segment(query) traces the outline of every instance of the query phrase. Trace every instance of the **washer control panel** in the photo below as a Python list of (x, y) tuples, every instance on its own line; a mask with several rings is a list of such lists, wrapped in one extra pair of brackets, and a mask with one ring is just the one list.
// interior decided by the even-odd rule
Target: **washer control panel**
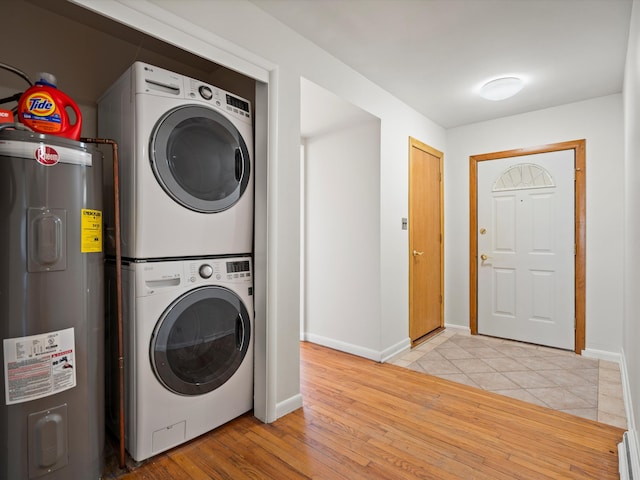
[(239, 257), (217, 258), (205, 258), (194, 260), (188, 260), (140, 262), (136, 264), (137, 275), (135, 275), (136, 289), (136, 296), (142, 296), (155, 295), (163, 292), (172, 291), (176, 289), (198, 285), (210, 285), (230, 283), (237, 284), (253, 284), (251, 257)]
[(204, 259), (196, 261), (189, 261), (185, 262), (185, 269), (186, 277), (189, 283), (195, 283), (202, 281), (209, 280), (209, 283), (214, 281), (241, 283), (241, 282), (252, 281), (251, 260), (248, 256), (240, 258), (230, 258)]
[(135, 80), (135, 93), (151, 94), (163, 97), (178, 98), (184, 98), (203, 103), (220, 110), (248, 124), (251, 124), (251, 102), (237, 95), (193, 78), (188, 77), (141, 62), (135, 62), (136, 71)]
[(230, 115), (247, 123), (251, 123), (251, 103), (247, 100), (217, 87), (203, 83), (198, 80), (185, 77), (184, 83), (185, 87), (185, 96), (193, 100), (204, 102), (208, 105), (223, 111)]

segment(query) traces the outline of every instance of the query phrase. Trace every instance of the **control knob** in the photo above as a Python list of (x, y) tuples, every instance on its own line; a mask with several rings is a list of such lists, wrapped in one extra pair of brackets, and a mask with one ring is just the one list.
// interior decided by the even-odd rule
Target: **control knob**
[(213, 96), (213, 94), (211, 88), (207, 86), (201, 85), (198, 90), (201, 96), (206, 100), (211, 100)]
[(213, 273), (213, 270), (210, 264), (204, 264), (199, 267), (199, 274), (203, 279), (207, 279), (211, 277)]

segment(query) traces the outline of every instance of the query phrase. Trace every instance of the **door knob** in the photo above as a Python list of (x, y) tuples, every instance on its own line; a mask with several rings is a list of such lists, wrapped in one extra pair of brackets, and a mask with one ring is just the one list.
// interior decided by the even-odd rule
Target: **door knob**
[(419, 256), (424, 254), (424, 252), (420, 251), (416, 251), (414, 248), (413, 252), (413, 256)]
[(485, 261), (490, 258), (493, 258), (489, 256), (483, 253), (483, 254), (480, 255), (480, 257), (482, 261)]

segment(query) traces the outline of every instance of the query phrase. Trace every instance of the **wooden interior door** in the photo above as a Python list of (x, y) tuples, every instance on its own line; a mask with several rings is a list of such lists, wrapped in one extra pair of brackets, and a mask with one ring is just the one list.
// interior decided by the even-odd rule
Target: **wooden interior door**
[(409, 335), (413, 345), (418, 343), (428, 335), (443, 326), (443, 230), (442, 153), (410, 137), (409, 174), (409, 307)]

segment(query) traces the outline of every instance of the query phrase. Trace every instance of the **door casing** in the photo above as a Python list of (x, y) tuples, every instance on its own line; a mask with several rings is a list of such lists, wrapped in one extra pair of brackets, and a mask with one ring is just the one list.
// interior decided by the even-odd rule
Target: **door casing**
[(586, 300), (585, 296), (586, 288), (586, 146), (586, 139), (576, 140), (527, 148), (470, 156), (470, 226), (469, 231), (470, 249), (469, 262), (470, 272), (470, 319), (469, 323), (471, 334), (476, 335), (478, 331), (477, 304), (477, 283), (478, 279), (477, 264), (477, 166), (478, 162), (495, 160), (520, 156), (564, 150), (574, 150), (575, 166), (575, 217), (574, 222), (575, 236), (575, 351), (578, 355), (584, 350), (586, 343)]

